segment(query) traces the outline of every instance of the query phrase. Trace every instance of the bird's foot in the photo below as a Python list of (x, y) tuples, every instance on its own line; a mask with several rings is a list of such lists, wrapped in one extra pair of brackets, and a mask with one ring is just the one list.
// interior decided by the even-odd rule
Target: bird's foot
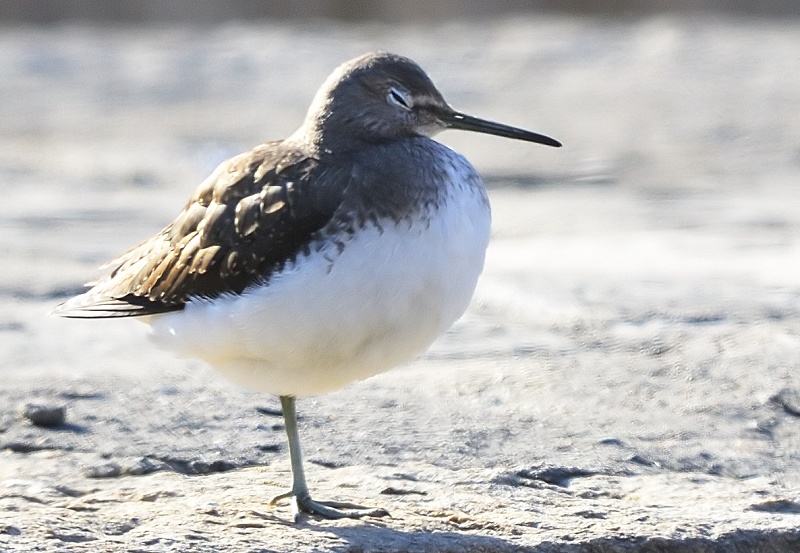
[(269, 502), (269, 506), (273, 506), (285, 499), (289, 499), (292, 510), (293, 518), (296, 522), (302, 513), (314, 514), (329, 519), (372, 517), (378, 517), (389, 516), (389, 512), (382, 508), (370, 508), (348, 502), (328, 501), (314, 501), (307, 492), (297, 494), (291, 491), (273, 497)]

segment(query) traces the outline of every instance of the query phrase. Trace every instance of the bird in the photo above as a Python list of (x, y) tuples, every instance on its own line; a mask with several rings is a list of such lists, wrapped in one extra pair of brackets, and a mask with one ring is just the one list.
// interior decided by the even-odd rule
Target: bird
[(148, 324), (151, 338), (164, 349), (203, 361), (246, 388), (279, 396), (284, 418), (292, 472), (292, 489), (269, 500), (270, 506), (289, 500), (295, 522), (304, 513), (329, 519), (386, 516), (388, 511), (345, 502), (313, 500), (304, 473), (296, 413), (296, 398), (318, 395), (373, 376), (417, 357), (467, 310), (482, 270), (491, 228), (491, 211), (483, 180), (466, 158), (431, 137), (446, 129), (466, 130), (556, 147), (562, 143), (542, 134), (471, 116), (452, 108), (423, 69), (408, 57), (386, 52), (372, 52), (343, 63), (333, 71), (316, 94), (300, 127), (285, 139), (265, 143), (221, 163), (198, 187), (177, 217), (160, 232), (102, 266), (102, 275), (86, 285), (89, 289), (54, 308), (55, 316), (97, 319), (135, 317)]

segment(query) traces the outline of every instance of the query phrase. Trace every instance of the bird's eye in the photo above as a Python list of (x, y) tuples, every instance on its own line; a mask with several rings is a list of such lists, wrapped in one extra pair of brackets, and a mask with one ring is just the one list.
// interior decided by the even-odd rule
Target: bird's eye
[(411, 102), (409, 97), (407, 93), (396, 88), (392, 87), (387, 94), (387, 100), (389, 104), (396, 105), (401, 107), (405, 109), (411, 109)]

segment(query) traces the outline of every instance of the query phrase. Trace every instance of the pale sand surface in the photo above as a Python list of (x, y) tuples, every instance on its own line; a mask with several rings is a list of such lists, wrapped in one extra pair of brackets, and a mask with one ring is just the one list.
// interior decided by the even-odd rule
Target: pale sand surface
[[(800, 25), (781, 22), (659, 19), (623, 23), (545, 18), (435, 27), (230, 26), (219, 28), (1, 30), (0, 35), (0, 251), (5, 262), (0, 275), (0, 551), (518, 551), (794, 551), (800, 548), (800, 157)], [(335, 64), (378, 47), (416, 58), (457, 109), (548, 133), (566, 143), (561, 151), (477, 135), (447, 133), (439, 137), (472, 159), (489, 184), (495, 223), (485, 272), (469, 313), (422, 358), (412, 364), (324, 396), (300, 400), (301, 432), (313, 492), (388, 507), (393, 519), (335, 522), (309, 520), (292, 527), (286, 508), (268, 509), (265, 499), (291, 482), (277, 399), (238, 389), (196, 362), (173, 358), (148, 344), (143, 325), (130, 321), (100, 323), (47, 318), (47, 312), (86, 281), (100, 263), (160, 229), (175, 215), (194, 187), (219, 161), (262, 141), (286, 136), (299, 123), (316, 88)], [(20, 419), (19, 406), (33, 402), (67, 406), (67, 424), (53, 429), (38, 428)], [(380, 494), (389, 487), (412, 494)]]

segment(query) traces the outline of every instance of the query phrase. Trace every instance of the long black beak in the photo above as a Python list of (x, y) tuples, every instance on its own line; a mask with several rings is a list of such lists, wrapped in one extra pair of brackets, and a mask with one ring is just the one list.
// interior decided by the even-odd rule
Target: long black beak
[(555, 147), (562, 147), (561, 143), (553, 138), (537, 133), (499, 123), (481, 119), (455, 111), (447, 111), (439, 115), (439, 119), (447, 128), (470, 131), (537, 143)]

